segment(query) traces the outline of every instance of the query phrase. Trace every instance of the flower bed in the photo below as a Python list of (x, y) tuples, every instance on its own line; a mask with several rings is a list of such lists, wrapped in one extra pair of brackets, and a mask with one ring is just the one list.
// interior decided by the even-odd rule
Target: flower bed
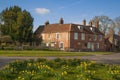
[(58, 59), (50, 60), (42, 59), (38, 59), (35, 61), (31, 59), (31, 60), (18, 61), (18, 60), (7, 65), (0, 71), (0, 79), (3, 80), (120, 80), (120, 66), (116, 65), (100, 64), (98, 64), (93, 61), (84, 60), (76, 59), (62, 59), (56, 58)]

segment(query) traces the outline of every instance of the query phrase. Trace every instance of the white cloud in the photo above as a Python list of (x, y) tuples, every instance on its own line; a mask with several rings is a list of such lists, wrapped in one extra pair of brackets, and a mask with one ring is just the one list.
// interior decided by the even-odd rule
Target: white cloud
[(50, 13), (50, 10), (45, 8), (37, 8), (35, 9), (36, 13), (41, 14), (46, 14)]

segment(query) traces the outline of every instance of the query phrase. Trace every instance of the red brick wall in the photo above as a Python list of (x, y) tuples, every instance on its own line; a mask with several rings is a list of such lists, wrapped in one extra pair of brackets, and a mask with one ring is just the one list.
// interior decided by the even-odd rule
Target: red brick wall
[[(70, 35), (70, 48), (74, 48), (76, 50), (86, 50), (84, 49), (88, 50), (88, 49), (85, 45), (87, 44), (85, 43), (91, 42), (89, 43), (94, 43), (94, 47), (95, 51), (99, 50), (97, 51), (103, 51), (104, 49), (104, 36), (102, 37), (102, 41), (99, 41), (98, 36), (97, 34), (97, 39), (95, 40), (93, 40), (93, 36), (95, 36), (93, 34), (89, 34), (85, 33), (85, 40), (81, 40), (81, 33), (78, 33), (78, 40), (74, 40), (74, 32), (71, 32)], [(96, 43), (99, 43), (99, 49), (96, 48)], [(91, 38), (91, 40), (88, 39)]]
[[(55, 43), (55, 48), (59, 48), (59, 43), (62, 42), (64, 43), (64, 49), (69, 48), (76, 50), (90, 50), (87, 48), (88, 47), (84, 45), (89, 42), (91, 43), (94, 43), (94, 50), (96, 51), (98, 51), (96, 50), (100, 51), (104, 50), (104, 36), (102, 37), (102, 41), (99, 41), (98, 36), (97, 34), (97, 39), (95, 40), (93, 40), (93, 36), (95, 36), (93, 34), (89, 34), (85, 33), (85, 40), (81, 40), (81, 34), (79, 31), (78, 36), (78, 40), (74, 40), (74, 32), (61, 32), (63, 33), (59, 33), (60, 37), (59, 39), (56, 39), (56, 33), (50, 33), (52, 34), (46, 33), (44, 35), (44, 39), (43, 39), (45, 43), (55, 42), (56, 44)], [(96, 43), (99, 43), (99, 50), (96, 48)], [(91, 40), (88, 39), (91, 38)], [(49, 37), (50, 34), (50, 39)]]

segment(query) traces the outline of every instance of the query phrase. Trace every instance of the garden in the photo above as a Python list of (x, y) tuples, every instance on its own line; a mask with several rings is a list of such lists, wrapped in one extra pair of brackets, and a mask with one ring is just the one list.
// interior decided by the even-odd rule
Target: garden
[(35, 60), (34, 59), (24, 60), (17, 60), (11, 63), (10, 63), (4, 67), (4, 68), (0, 70), (0, 80), (120, 80), (120, 66), (116, 65), (112, 65), (99, 63), (99, 64), (93, 61), (77, 59), (63, 59), (57, 58), (53, 60), (49, 60), (41, 58), (39, 58)]

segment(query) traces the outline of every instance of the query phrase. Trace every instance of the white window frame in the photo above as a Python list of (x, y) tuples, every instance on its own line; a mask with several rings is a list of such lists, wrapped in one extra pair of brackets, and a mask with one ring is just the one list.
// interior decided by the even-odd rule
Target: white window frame
[(51, 47), (55, 47), (55, 42), (51, 42)]
[(49, 43), (46, 43), (46, 47), (49, 47)]
[(96, 30), (92, 27), (90, 27), (91, 31), (95, 32), (94, 31)]
[(79, 29), (83, 30), (83, 26), (77, 26), (78, 28)]
[(87, 44), (87, 48), (90, 49), (91, 47), (91, 43), (89, 41)]
[(81, 33), (81, 40), (85, 40), (85, 33)]
[(60, 33), (56, 33), (56, 39), (60, 39)]
[[(64, 50), (64, 42), (60, 42), (59, 44), (59, 48), (62, 50)], [(61, 45), (61, 44), (63, 44), (62, 48)]]
[(79, 30), (80, 28), (80, 26), (76, 26), (78, 27)]
[(45, 37), (44, 34), (42, 34), (42, 38), (44, 41)]
[(82, 26), (80, 26), (80, 28), (82, 31), (84, 27)]
[(94, 35), (93, 38), (96, 42), (97, 39), (97, 35)]
[(99, 43), (96, 43), (96, 48), (99, 49), (100, 48)]
[(99, 41), (102, 41), (102, 35), (99, 35)]
[(78, 40), (78, 33), (74, 33), (74, 40)]
[(50, 39), (51, 38), (51, 34), (48, 34), (48, 38)]

